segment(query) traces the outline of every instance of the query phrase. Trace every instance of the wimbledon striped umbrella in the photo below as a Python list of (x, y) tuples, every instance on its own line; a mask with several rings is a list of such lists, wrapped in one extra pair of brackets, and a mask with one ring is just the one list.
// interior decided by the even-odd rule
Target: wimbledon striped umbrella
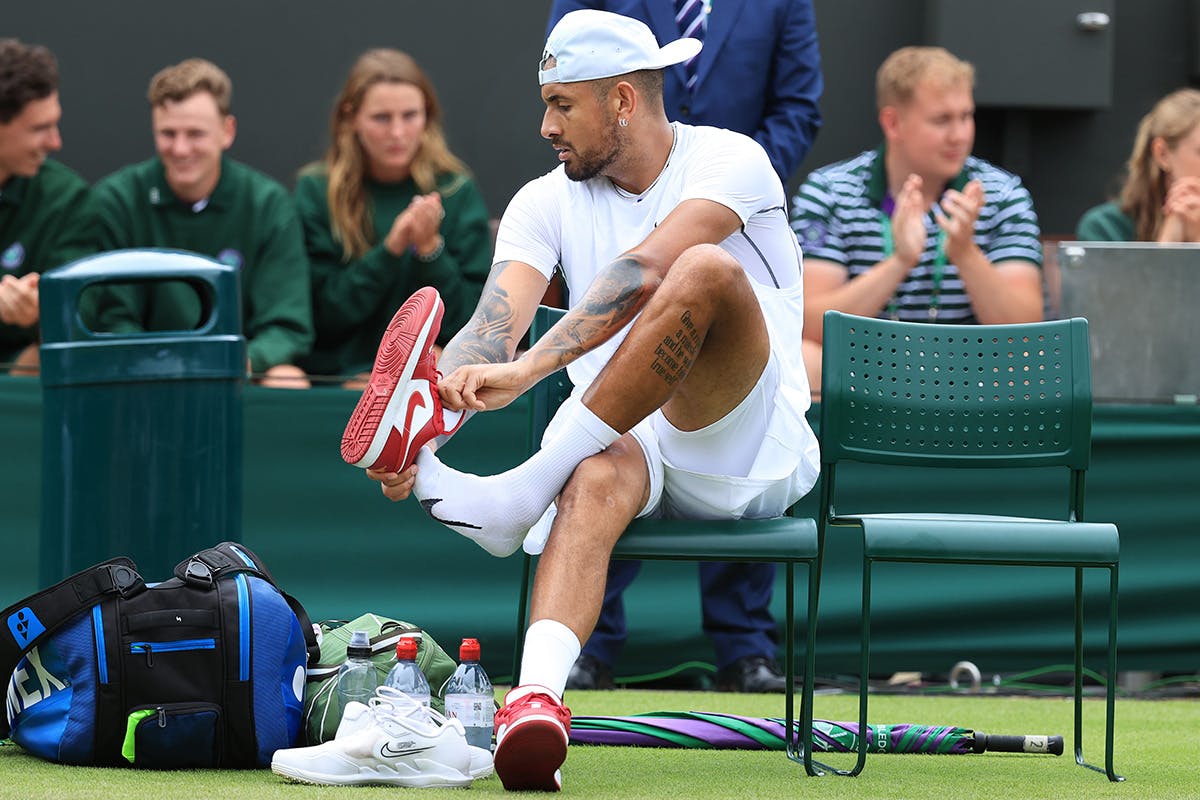
[[(630, 716), (575, 716), (571, 722), (571, 744), (730, 749), (785, 750), (784, 720), (777, 718), (754, 718), (735, 715), (693, 711), (689, 712), (654, 712)], [(868, 725), (868, 753), (964, 754), (986, 752), (1022, 752), (1060, 755), (1063, 751), (1062, 736), (1036, 736), (988, 735), (960, 726), (901, 724)], [(814, 720), (813, 749), (819, 752), (854, 752), (858, 745), (858, 723)]]

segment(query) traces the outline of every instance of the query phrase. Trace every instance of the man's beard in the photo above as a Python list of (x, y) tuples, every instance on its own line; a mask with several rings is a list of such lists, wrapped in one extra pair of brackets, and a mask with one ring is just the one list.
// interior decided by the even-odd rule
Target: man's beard
[(576, 158), (574, 164), (568, 163), (564, 165), (565, 173), (569, 179), (580, 182), (589, 180), (602, 174), (622, 153), (622, 142), (614, 130), (610, 127), (599, 151), (586, 155), (576, 150), (575, 154)]

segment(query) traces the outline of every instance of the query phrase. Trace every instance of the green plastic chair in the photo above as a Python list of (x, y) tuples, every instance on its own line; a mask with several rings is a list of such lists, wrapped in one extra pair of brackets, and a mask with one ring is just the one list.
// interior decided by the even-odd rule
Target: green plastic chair
[[(618, 559), (649, 560), (772, 562), (784, 565), (786, 580), (786, 606), (784, 671), (789, 689), (785, 699), (786, 730), (796, 733), (787, 740), (787, 757), (804, 764), (808, 774), (820, 774), (820, 764), (812, 760), (812, 718), (814, 659), (821, 554), (820, 535), (815, 519), (790, 516), (770, 519), (726, 521), (672, 520), (635, 520), (617, 542), (612, 557)], [(569, 396), (572, 387), (565, 371), (559, 371), (540, 382), (531, 392), (531, 408), (529, 424), (529, 453), (539, 448), (542, 434), (559, 405)], [(795, 726), (795, 624), (794, 571), (797, 564), (806, 566), (808, 583), (807, 634), (799, 727)], [(513, 665), (513, 681), (518, 679), (527, 621), (532, 557), (525, 555), (518, 607), (516, 644)], [(530, 341), (536, 341), (566, 312), (544, 306), (538, 308), (530, 330)]]
[[(1075, 571), (1074, 705), (1074, 742), (1076, 762), (1119, 782), (1113, 767), (1119, 540), (1113, 524), (1083, 521), (1084, 480), (1090, 457), (1091, 389), (1087, 320), (1075, 319), (1014, 325), (967, 326), (876, 320), (829, 311), (824, 316), (821, 428), (822, 456), (821, 526), (860, 528), (863, 540), (859, 723), (863, 731), (867, 722), (871, 619), (871, 575), (876, 562), (1070, 567)], [(944, 513), (852, 513), (840, 507), (837, 480), (841, 462), (861, 462), (899, 467), (992, 468), (1065, 467), (1069, 472), (1062, 520)], [(1084, 762), (1082, 746), (1083, 650), (1083, 569), (1109, 571), (1105, 769)], [(855, 767), (840, 774), (857, 775), (865, 765), (867, 740), (860, 738)]]

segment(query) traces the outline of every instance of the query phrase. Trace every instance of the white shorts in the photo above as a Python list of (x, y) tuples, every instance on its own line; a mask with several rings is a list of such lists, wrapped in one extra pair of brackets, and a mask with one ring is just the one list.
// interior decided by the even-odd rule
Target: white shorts
[[(819, 473), (819, 445), (804, 415), (811, 402), (799, 346), (803, 315), (800, 284), (787, 290), (755, 285), (770, 337), (771, 351), (766, 367), (753, 389), (734, 410), (716, 422), (697, 431), (681, 431), (667, 421), (660, 409), (629, 431), (643, 450), (649, 474), (649, 501), (637, 515), (702, 519), (768, 518), (778, 516), (813, 488)], [(582, 391), (577, 388), (548, 426), (542, 442), (552, 439), (568, 405), (579, 402)]]

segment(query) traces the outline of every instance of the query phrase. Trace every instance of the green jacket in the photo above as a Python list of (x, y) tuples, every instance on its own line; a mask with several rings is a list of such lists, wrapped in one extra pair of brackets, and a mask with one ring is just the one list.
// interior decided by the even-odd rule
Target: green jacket
[(445, 216), (440, 228), (445, 242), (444, 251), (431, 262), (423, 262), (410, 253), (395, 257), (378, 241), (389, 231), (396, 216), (405, 210), (419, 190), (411, 179), (397, 184), (366, 183), (376, 243), (362, 258), (345, 260), (341, 244), (333, 239), (327, 196), (327, 178), (323, 166), (307, 169), (298, 180), (295, 195), (313, 275), (313, 300), (316, 340), (312, 355), (303, 365), (313, 374), (350, 375), (370, 369), (383, 332), (398, 308), (413, 293), (425, 285), (436, 287), (446, 307), (437, 341), (443, 345), (467, 322), (474, 310), (491, 265), (491, 237), (486, 206), (476, 184), (466, 175), (443, 175), (438, 183)]
[[(11, 177), (0, 189), (0, 274), (20, 277), (32, 272), (41, 273), (94, 252), (94, 214), (88, 185), (79, 175), (57, 161), (47, 159), (34, 177)], [(37, 326), (26, 328), (0, 323), (0, 362), (7, 362), (21, 350), (38, 339)]]
[[(168, 187), (159, 158), (126, 167), (100, 181), (94, 189), (100, 216), (97, 241), (99, 250), (158, 247), (192, 251), (240, 269), (243, 332), (247, 340), (251, 369), (257, 373), (277, 364), (296, 363), (308, 353), (313, 340), (309, 268), (298, 218), (287, 192), (277, 181), (232, 159), (222, 158), (221, 177), (207, 204), (198, 209), (179, 200)], [(127, 286), (108, 291), (99, 301), (97, 326), (104, 331), (163, 330), (188, 330), (202, 321), (197, 293), (177, 283), (161, 283), (146, 291)]]
[(1108, 202), (1093, 208), (1086, 212), (1078, 223), (1076, 234), (1078, 241), (1100, 241), (1123, 242), (1136, 240), (1135, 227), (1133, 220), (1121, 210), (1116, 202)]

